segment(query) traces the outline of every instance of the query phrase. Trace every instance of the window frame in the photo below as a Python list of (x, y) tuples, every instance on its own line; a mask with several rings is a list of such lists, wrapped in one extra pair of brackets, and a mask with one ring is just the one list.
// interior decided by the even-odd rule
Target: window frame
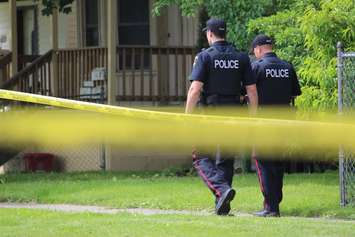
[(88, 24), (86, 24), (86, 16), (87, 14), (86, 9), (86, 5), (88, 0), (82, 0), (81, 2), (81, 6), (80, 6), (82, 10), (81, 16), (82, 34), (81, 45), (84, 47), (99, 47), (103, 45), (103, 31), (102, 22), (103, 20), (101, 16), (103, 15), (103, 5), (102, 7), (103, 1), (101, 0), (97, 0), (97, 26), (95, 27), (95, 25), (90, 25), (90, 28), (96, 28), (97, 28), (98, 38), (98, 40), (97, 45), (93, 45), (89, 46), (87, 44), (87, 34)]

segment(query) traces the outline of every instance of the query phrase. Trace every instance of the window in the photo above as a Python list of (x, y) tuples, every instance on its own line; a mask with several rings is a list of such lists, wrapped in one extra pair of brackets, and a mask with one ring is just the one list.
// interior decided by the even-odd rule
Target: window
[(149, 28), (149, 0), (120, 0), (118, 4), (118, 9), (119, 17), (118, 19), (119, 45), (150, 45)]
[[(149, 0), (120, 0), (118, 3), (118, 41), (119, 45), (150, 45), (149, 15)], [(132, 68), (132, 51), (127, 49), (125, 59), (126, 63), (125, 64), (126, 68)], [(143, 56), (143, 68), (149, 68), (150, 64), (150, 55), (146, 49)], [(141, 68), (141, 52), (135, 52), (134, 59), (135, 63), (134, 68), (137, 69)], [(120, 69), (124, 68), (123, 67), (122, 57), (120, 54)]]
[(84, 1), (85, 9), (85, 46), (99, 46), (99, 0), (86, 0)]

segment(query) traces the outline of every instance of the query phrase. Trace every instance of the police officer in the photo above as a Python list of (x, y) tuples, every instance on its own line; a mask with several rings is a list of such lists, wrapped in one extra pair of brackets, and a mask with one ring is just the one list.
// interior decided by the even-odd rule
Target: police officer
[[(249, 58), (247, 54), (239, 52), (229, 43), (225, 40), (226, 32), (226, 24), (223, 20), (213, 18), (207, 21), (206, 26), (203, 30), (206, 34), (207, 39), (210, 46), (209, 48), (199, 53), (196, 57), (190, 78), (191, 84), (188, 93), (186, 105), (186, 113), (191, 113), (199, 100), (203, 106), (235, 106), (240, 105), (240, 91), (244, 85), (248, 94), (251, 107), (255, 109), (257, 105), (257, 95), (255, 81), (252, 72)], [(214, 160), (210, 155), (193, 153), (193, 165), (205, 183), (215, 196), (216, 200), (216, 204), (215, 211), (217, 215), (227, 215), (230, 210), (230, 203), (233, 199), (235, 195), (235, 190), (231, 188), (233, 175), (233, 165), (234, 161), (232, 156), (228, 157), (221, 157), (218, 151)]]
[[(256, 76), (256, 80), (259, 103), (260, 108), (270, 105), (277, 106), (290, 106), (292, 102), (293, 98), (301, 94), (299, 83), (294, 69), (291, 64), (278, 58), (272, 49), (273, 41), (268, 35), (259, 35), (252, 41), (252, 50), (256, 58), (252, 65), (253, 72)], [(278, 217), (280, 216), (279, 205), (282, 199), (283, 173), (283, 163), (275, 157), (259, 157), (255, 161), (258, 176), (260, 185), (264, 198), (264, 209), (256, 213), (257, 216), (267, 217), (269, 216)]]

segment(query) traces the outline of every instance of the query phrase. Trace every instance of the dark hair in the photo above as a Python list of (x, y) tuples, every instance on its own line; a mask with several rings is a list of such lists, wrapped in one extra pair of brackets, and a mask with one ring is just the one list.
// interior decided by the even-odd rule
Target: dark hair
[(219, 38), (223, 38), (223, 40), (226, 36), (226, 32), (225, 31), (211, 30), (211, 31), (215, 36)]

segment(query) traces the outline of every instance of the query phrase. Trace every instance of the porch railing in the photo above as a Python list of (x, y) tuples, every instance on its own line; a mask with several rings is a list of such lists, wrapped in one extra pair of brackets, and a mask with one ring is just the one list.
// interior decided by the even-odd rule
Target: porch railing
[(41, 56), (42, 55), (19, 55), (18, 58), (18, 71), (20, 71), (31, 64), (32, 62)]
[[(166, 47), (144, 46), (117, 46), (117, 73), (115, 78), (117, 87), (116, 89), (117, 93), (116, 99), (119, 101), (154, 101), (158, 102), (181, 101), (186, 98), (188, 73), (190, 73), (196, 51), (194, 47)], [(49, 95), (55, 94), (60, 97), (80, 100), (84, 98), (82, 89), (88, 85), (103, 88), (105, 92), (106, 85), (106, 81), (91, 81), (91, 73), (94, 68), (107, 68), (107, 48), (84, 48), (80, 49), (61, 49), (57, 51), (50, 51), (35, 60), (9, 80), (2, 84), (2, 88), (12, 88), (16, 86), (16, 89), (21, 91)], [(51, 72), (53, 55), (58, 63), (58, 79), (52, 87), (53, 80)], [(52, 94), (53, 87), (57, 90)]]
[(12, 58), (12, 54), (10, 53), (7, 54), (0, 58), (0, 84), (2, 84), (10, 78), (10, 70)]
[[(12, 58), (12, 54), (10, 51), (9, 53), (2, 57), (0, 59), (0, 85), (4, 83), (9, 80), (11, 76), (10, 74)], [(31, 64), (33, 61), (40, 57), (39, 55), (19, 55), (18, 58), (18, 70), (20, 71)]]
[(118, 73), (117, 80), (118, 90), (117, 101), (158, 101), (162, 102), (175, 101), (181, 101), (186, 98), (188, 73), (189, 75), (196, 52), (195, 47), (165, 47), (143, 46), (120, 46), (117, 48), (118, 62)]
[(19, 91), (45, 95), (51, 95), (51, 71), (52, 49), (45, 54), (39, 57), (37, 56), (28, 57), (31, 59), (37, 58), (33, 62), (24, 67), (21, 71), (16, 74), (10, 79), (1, 84), (1, 88), (8, 89), (15, 89)]
[(58, 59), (58, 83), (57, 81), (58, 95), (59, 97), (76, 99), (80, 99), (80, 89), (83, 85), (84, 81), (91, 81), (91, 73), (94, 68), (107, 68), (107, 48), (100, 48), (96, 47), (94, 48), (68, 49), (61, 49), (57, 51)]

